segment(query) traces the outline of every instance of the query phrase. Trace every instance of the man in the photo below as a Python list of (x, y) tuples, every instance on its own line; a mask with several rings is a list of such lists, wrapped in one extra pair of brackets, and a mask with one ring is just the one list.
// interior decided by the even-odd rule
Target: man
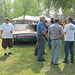
[[(59, 65), (61, 63), (58, 63), (58, 62), (60, 55), (60, 54), (62, 43), (63, 33), (64, 35), (62, 26), (57, 23), (59, 23), (59, 19), (55, 19), (55, 23), (54, 24), (50, 26), (48, 32), (49, 30), (49, 35), (52, 41), (52, 45), (51, 58), (51, 63), (54, 63), (54, 65)], [(55, 59), (54, 60), (54, 58), (55, 58)]]
[(75, 27), (74, 24), (72, 22), (72, 18), (71, 17), (67, 17), (67, 21), (66, 19), (67, 24), (64, 29), (64, 34), (65, 38), (64, 36), (65, 40), (64, 47), (65, 54), (64, 61), (61, 62), (66, 63), (68, 63), (68, 58), (69, 50), (70, 48), (71, 59), (71, 63), (74, 63), (74, 35), (75, 29), (74, 31)]
[[(48, 45), (49, 49), (53, 48), (51, 46), (51, 39), (52, 38), (48, 37)], [(50, 21), (50, 25), (49, 28), (53, 23), (54, 25), (54, 21)]]
[[(38, 54), (38, 43), (37, 43), (34, 54), (36, 57)], [(46, 28), (46, 32), (48, 31), (48, 27), (45, 22), (44, 24)], [(46, 55), (47, 55), (44, 50), (43, 54)], [(46, 39), (47, 41), (47, 36)], [(46, 23), (46, 20), (45, 21)], [(47, 34), (48, 33), (46, 33), (46, 34)]]
[[(14, 54), (12, 53), (11, 53), (12, 43), (12, 38), (13, 26), (10, 22), (9, 24), (9, 18), (7, 16), (5, 19), (5, 23), (3, 23), (1, 27), (1, 31), (2, 35), (1, 33), (2, 37), (2, 46), (4, 49), (4, 55), (7, 56), (9, 55), (9, 54)], [(9, 48), (8, 53), (8, 55), (7, 55), (6, 50), (8, 45)]]
[(63, 30), (67, 24), (65, 19), (65, 21), (63, 25)]
[(14, 28), (16, 24), (16, 21), (14, 21), (13, 24)]
[(44, 24), (45, 22), (45, 17), (40, 17), (40, 20), (37, 26), (37, 37), (38, 49), (38, 56), (37, 60), (40, 61), (45, 61), (45, 59), (43, 57), (43, 53), (45, 49), (45, 43), (46, 33), (46, 29)]

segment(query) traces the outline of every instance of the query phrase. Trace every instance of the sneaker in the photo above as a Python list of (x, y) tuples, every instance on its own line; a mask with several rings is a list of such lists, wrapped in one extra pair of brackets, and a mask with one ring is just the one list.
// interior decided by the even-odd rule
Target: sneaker
[(63, 63), (67, 63), (69, 62), (63, 61), (61, 62)]
[(62, 63), (56, 63), (58, 64), (53, 64), (56, 65), (60, 65)]
[(74, 63), (74, 61), (71, 61), (71, 63)]
[(4, 55), (4, 56), (8, 56), (6, 52)]
[(53, 62), (50, 63), (53, 64)]
[(38, 54), (36, 53), (33, 54), (36, 56), (38, 56)]
[(48, 54), (44, 53), (42, 54), (46, 55)]
[(42, 62), (46, 60), (44, 59), (40, 59), (42, 60), (37, 60), (41, 62)]
[(9, 54), (8, 52), (8, 55), (12, 54), (13, 56), (14, 54), (10, 52)]

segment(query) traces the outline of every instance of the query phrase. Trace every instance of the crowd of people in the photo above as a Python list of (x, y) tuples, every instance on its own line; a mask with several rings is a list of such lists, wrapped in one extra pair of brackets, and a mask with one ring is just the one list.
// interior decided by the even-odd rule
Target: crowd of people
[(45, 17), (40, 17), (40, 20), (37, 25), (37, 44), (34, 55), (37, 55), (37, 61), (45, 61), (45, 60), (43, 56), (44, 54), (47, 55), (45, 52), (45, 44), (47, 36), (47, 30), (48, 32), (48, 45), (50, 50), (51, 48), (51, 63), (55, 65), (59, 65), (61, 63), (58, 63), (59, 57), (60, 57), (60, 53), (62, 45), (62, 40), (64, 36), (64, 42), (65, 40), (64, 45), (64, 53), (65, 51), (64, 61), (61, 62), (65, 63), (69, 63), (68, 62), (69, 49), (70, 49), (71, 59), (71, 63), (74, 63), (74, 40), (75, 26), (73, 20), (73, 18), (71, 17), (67, 17), (67, 18), (64, 25), (61, 24), (59, 20), (60, 19), (55, 19), (53, 22), (53, 18), (50, 22), (50, 24), (49, 26), (46, 20), (45, 22)]
[[(41, 15), (40, 20), (37, 25), (36, 29), (37, 33), (37, 44), (34, 55), (37, 55), (37, 61), (45, 61), (45, 57), (44, 59), (43, 55), (47, 55), (45, 52), (45, 43), (47, 39), (48, 36), (48, 46), (51, 51), (51, 63), (55, 65), (59, 65), (61, 63), (58, 63), (60, 57), (60, 53), (62, 45), (62, 40), (64, 36), (64, 42), (65, 40), (64, 45), (64, 53), (65, 51), (64, 61), (61, 62), (65, 63), (69, 63), (68, 62), (69, 49), (70, 49), (71, 59), (71, 63), (74, 63), (74, 39), (75, 27), (74, 22), (72, 17), (67, 17), (67, 18), (64, 24), (63, 24), (58, 20), (60, 19), (55, 19), (55, 20), (52, 18), (49, 25), (47, 22), (48, 21), (46, 21), (44, 16), (42, 16)], [(4, 23), (3, 23), (0, 29), (1, 30), (2, 38), (1, 36), (2, 40), (2, 46), (4, 50), (4, 55), (7, 56), (14, 53), (11, 52), (11, 48), (13, 47), (12, 39), (12, 35), (14, 28), (14, 26), (9, 22), (9, 18), (7, 16), (4, 21), (6, 22)], [(7, 50), (7, 46), (9, 48), (8, 53), (8, 55), (6, 50), (6, 48)], [(16, 22), (16, 20), (14, 24), (15, 26)]]

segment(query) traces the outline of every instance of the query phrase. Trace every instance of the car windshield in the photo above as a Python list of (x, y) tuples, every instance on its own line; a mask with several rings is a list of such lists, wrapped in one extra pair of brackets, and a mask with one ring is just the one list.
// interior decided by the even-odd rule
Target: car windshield
[(29, 29), (32, 30), (31, 26), (27, 24), (15, 24), (14, 26), (14, 30), (25, 30)]

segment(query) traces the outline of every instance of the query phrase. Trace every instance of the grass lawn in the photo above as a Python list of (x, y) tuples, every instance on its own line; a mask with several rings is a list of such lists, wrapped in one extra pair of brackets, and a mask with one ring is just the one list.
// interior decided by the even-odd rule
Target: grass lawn
[[(62, 63), (62, 61), (64, 57), (64, 51), (62, 46), (61, 54), (59, 62), (62, 64), (58, 66), (56, 66), (51, 64), (50, 61), (51, 63), (50, 58), (51, 54), (51, 50), (47, 50), (47, 45), (48, 45), (46, 41), (46, 48), (45, 48), (47, 55), (44, 55), (44, 56), (46, 60), (45, 62), (38, 62), (37, 60), (37, 56), (34, 56), (34, 52), (35, 48), (36, 45), (32, 44), (26, 45), (25, 44), (21, 45), (15, 45), (12, 49), (12, 53), (13, 51), (14, 55), (11, 55), (7, 57), (4, 56), (4, 52), (1, 46), (1, 38), (0, 41), (0, 75), (75, 75), (75, 63), (71, 64), (73, 63), (70, 63), (70, 54), (69, 57), (69, 63), (67, 64)], [(62, 45), (63, 47), (63, 44)]]

